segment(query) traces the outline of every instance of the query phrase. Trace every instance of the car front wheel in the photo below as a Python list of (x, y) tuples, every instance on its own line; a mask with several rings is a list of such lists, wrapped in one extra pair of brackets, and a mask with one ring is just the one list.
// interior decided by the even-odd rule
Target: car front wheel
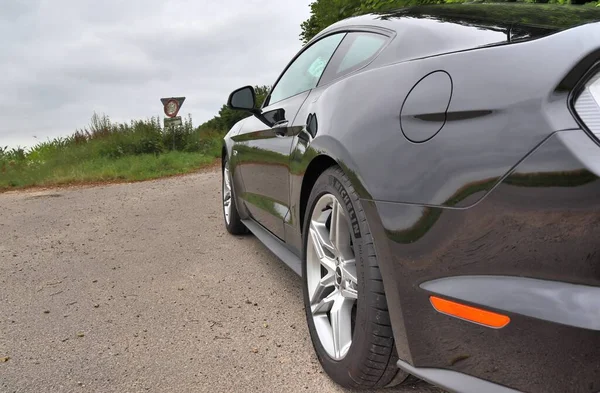
[(339, 167), (332, 167), (324, 172), (316, 182), (309, 198), (304, 223), (303, 284), (305, 309), (310, 334), (318, 359), (329, 376), (337, 383), (348, 388), (371, 388), (384, 387), (393, 382), (402, 381), (406, 376), (395, 365), (397, 359), (382, 279), (369, 228), (361, 203), (348, 178)]

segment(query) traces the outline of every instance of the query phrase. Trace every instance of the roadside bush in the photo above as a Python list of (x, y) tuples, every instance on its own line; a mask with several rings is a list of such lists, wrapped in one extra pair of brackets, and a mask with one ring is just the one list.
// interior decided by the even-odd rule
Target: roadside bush
[(221, 143), (224, 132), (198, 128), (194, 128), (191, 116), (186, 117), (182, 125), (174, 128), (163, 128), (159, 117), (142, 120), (135, 120), (128, 123), (113, 123), (108, 116), (94, 114), (88, 126), (77, 130), (70, 136), (40, 142), (30, 149), (0, 147), (0, 190), (9, 188), (38, 185), (64, 184), (74, 182), (120, 179), (140, 180), (178, 173), (184, 173), (211, 162), (220, 155)]

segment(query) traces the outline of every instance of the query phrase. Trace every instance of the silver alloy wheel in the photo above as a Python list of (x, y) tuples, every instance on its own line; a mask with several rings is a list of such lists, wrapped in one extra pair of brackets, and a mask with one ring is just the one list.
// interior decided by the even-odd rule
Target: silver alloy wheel
[(231, 207), (232, 200), (231, 183), (230, 177), (229, 164), (228, 159), (224, 166), (222, 194), (223, 196), (223, 209), (226, 222), (228, 224), (230, 223)]
[(324, 194), (315, 205), (310, 221), (309, 234), (307, 241), (306, 268), (309, 301), (316, 331), (323, 347), (329, 356), (335, 360), (340, 360), (345, 357), (352, 343), (353, 325), (352, 313), (358, 299), (356, 264), (352, 243), (349, 221), (342, 206), (336, 197), (331, 194)]

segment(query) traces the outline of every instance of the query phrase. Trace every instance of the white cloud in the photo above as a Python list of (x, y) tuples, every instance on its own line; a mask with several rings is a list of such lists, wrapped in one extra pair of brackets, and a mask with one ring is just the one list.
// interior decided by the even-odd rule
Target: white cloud
[(212, 118), (225, 101), (230, 91), (245, 84), (272, 84), (285, 65), (300, 48), (300, 23), (308, 17), (310, 0), (194, 0), (129, 0), (80, 1), (56, 0), (8, 0), (0, 14), (0, 35), (5, 38), (0, 42), (0, 119), (0, 146), (33, 145), (37, 140), (66, 135), (88, 124), (93, 112), (105, 113), (118, 122), (161, 115), (160, 97), (183, 95), (187, 97), (181, 114), (191, 113), (196, 124)]

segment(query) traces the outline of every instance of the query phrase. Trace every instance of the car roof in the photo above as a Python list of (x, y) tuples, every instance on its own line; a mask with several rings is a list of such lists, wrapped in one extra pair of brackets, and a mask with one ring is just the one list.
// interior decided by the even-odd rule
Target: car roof
[(457, 3), (447, 4), (416, 6), (383, 13), (373, 13), (349, 18), (336, 23), (319, 33), (313, 40), (338, 30), (348, 30), (364, 28), (380, 28), (407, 36), (412, 45), (406, 45), (406, 40), (397, 40), (402, 47), (397, 50), (386, 50), (394, 52), (390, 57), (384, 55), (383, 62), (411, 59), (486, 46), (511, 43), (543, 37), (565, 29), (588, 23), (600, 21), (600, 7), (562, 5), (511, 3)]
[(372, 25), (395, 30), (401, 25), (404, 19), (409, 18), (427, 19), (456, 24), (465, 24), (492, 27), (516, 25), (524, 28), (541, 29), (552, 31), (557, 31), (600, 20), (600, 7), (530, 3), (457, 3), (451, 4), (428, 5), (409, 7), (388, 12), (366, 14), (346, 19), (335, 24), (334, 26), (355, 25)]

